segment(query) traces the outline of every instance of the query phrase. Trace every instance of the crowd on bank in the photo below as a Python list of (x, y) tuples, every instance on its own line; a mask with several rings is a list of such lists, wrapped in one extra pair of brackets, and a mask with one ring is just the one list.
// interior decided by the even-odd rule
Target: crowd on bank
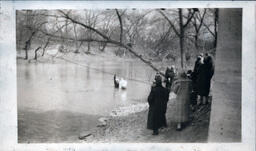
[[(185, 124), (189, 122), (189, 114), (194, 111), (195, 111), (198, 106), (207, 104), (209, 101), (209, 96), (211, 85), (211, 80), (214, 74), (214, 67), (213, 58), (207, 53), (198, 55), (193, 70), (183, 71), (185, 70), (176, 71), (175, 66), (167, 67), (164, 78), (158, 72), (156, 75), (150, 93), (148, 97), (149, 108), (147, 124), (147, 128), (153, 130), (153, 135), (158, 135), (158, 129), (160, 128), (167, 127), (166, 115), (167, 106), (169, 99), (169, 95), (171, 92), (176, 94), (176, 98), (174, 103), (175, 115), (173, 115), (173, 122), (177, 123), (176, 131), (177, 130), (181, 131)], [(162, 84), (165, 83), (165, 86)]]

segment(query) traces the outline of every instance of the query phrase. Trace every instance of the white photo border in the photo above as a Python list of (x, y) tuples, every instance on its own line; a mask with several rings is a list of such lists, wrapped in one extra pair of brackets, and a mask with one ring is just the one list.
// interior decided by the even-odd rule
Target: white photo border
[[(0, 150), (35, 151), (48, 150), (53, 151), (58, 150), (63, 151), (102, 150), (107, 151), (111, 150), (115, 151), (130, 150), (128, 151), (139, 150), (146, 150), (191, 151), (230, 151), (255, 151), (255, 122), (256, 82), (256, 64), (255, 60), (256, 54), (256, 3), (252, 1), (235, 1), (231, 2), (225, 1), (145, 1), (0, 1), (0, 146)], [(141, 9), (152, 8), (243, 8), (242, 39), (242, 143), (83, 143), (53, 144), (55, 143), (47, 144), (18, 144), (17, 129), (17, 88), (16, 65), (16, 10), (27, 9), (91, 9), (116, 8), (136, 8)]]

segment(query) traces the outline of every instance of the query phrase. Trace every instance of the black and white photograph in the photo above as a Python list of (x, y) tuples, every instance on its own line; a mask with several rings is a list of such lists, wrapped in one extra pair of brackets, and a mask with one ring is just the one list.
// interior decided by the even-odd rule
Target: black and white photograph
[(128, 7), (130, 8), (80, 9), (26, 9), (16, 10), (16, 42), (17, 110), (17, 143), (151, 143), (207, 143), (212, 142), (241, 143), (241, 139), (242, 69), (242, 24), (243, 8), (152, 8), (146, 9)]

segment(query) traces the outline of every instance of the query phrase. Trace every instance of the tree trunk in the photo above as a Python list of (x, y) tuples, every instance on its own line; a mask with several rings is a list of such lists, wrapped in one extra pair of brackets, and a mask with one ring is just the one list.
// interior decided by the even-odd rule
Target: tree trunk
[(41, 47), (40, 45), (35, 51), (34, 61), (35, 60), (37, 60), (37, 53)]
[(25, 53), (25, 58), (23, 59), (27, 60), (28, 58), (28, 51), (30, 47), (30, 42), (31, 44), (30, 40), (31, 42), (31, 38), (25, 42), (25, 49), (24, 47)]
[(180, 32), (180, 37), (179, 35), (180, 41), (180, 48), (181, 62), (181, 68), (185, 67), (184, 66), (184, 50), (183, 46), (184, 42), (184, 33), (183, 22), (182, 9), (179, 9), (179, 18)]
[(116, 13), (118, 17), (120, 25), (120, 43), (124, 42), (123, 41), (122, 39), (123, 37), (123, 29), (122, 18), (120, 14), (119, 13), (118, 9), (116, 9)]
[(28, 58), (28, 50), (30, 49), (31, 43), (33, 36), (37, 33), (35, 32), (36, 31), (32, 32), (31, 36), (29, 38), (25, 43), (25, 49), (24, 47), (25, 53), (25, 60), (29, 59)]
[(76, 49), (75, 47), (75, 53), (79, 53), (79, 50), (77, 42), (77, 35), (76, 28), (76, 24), (73, 23), (73, 25), (75, 36), (75, 45)]
[(25, 58), (23, 59), (27, 60), (28, 58), (28, 51), (29, 50), (25, 49)]
[(194, 35), (195, 40), (195, 44), (194, 42), (195, 46), (195, 47), (198, 51), (198, 37), (199, 31), (196, 30), (195, 37)]
[(216, 7), (214, 17), (214, 31), (215, 35), (214, 39), (215, 37), (214, 42), (214, 48), (218, 47), (217, 46), (217, 29), (218, 15), (218, 10)]
[(43, 51), (41, 56), (44, 56), (46, 47), (47, 47), (50, 42), (50, 38), (51, 40), (50, 36), (47, 40), (47, 41), (44, 47), (43, 46)]
[(91, 42), (88, 42), (88, 53), (90, 53), (91, 46)]

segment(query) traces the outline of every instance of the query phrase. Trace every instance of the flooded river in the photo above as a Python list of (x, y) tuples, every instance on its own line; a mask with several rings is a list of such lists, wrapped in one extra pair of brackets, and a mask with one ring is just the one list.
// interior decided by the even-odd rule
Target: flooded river
[[(154, 76), (154, 72), (144, 64), (138, 61), (115, 61), (111, 60), (101, 61), (95, 59), (88, 62), (80, 62), (76, 64), (61, 60), (54, 63), (49, 62), (45, 63), (19, 63), (19, 59), (17, 66), (18, 117), (19, 121), (18, 126), (19, 135), (18, 133), (19, 142), (60, 142), (71, 141), (77, 137), (81, 131), (93, 128), (97, 123), (97, 118), (104, 116), (109, 116), (112, 111), (119, 107), (128, 106), (132, 104), (138, 104), (145, 103), (150, 90), (150, 82)], [(113, 76), (114, 72), (119, 77), (124, 77), (128, 81), (127, 89), (123, 90), (114, 88)]]

